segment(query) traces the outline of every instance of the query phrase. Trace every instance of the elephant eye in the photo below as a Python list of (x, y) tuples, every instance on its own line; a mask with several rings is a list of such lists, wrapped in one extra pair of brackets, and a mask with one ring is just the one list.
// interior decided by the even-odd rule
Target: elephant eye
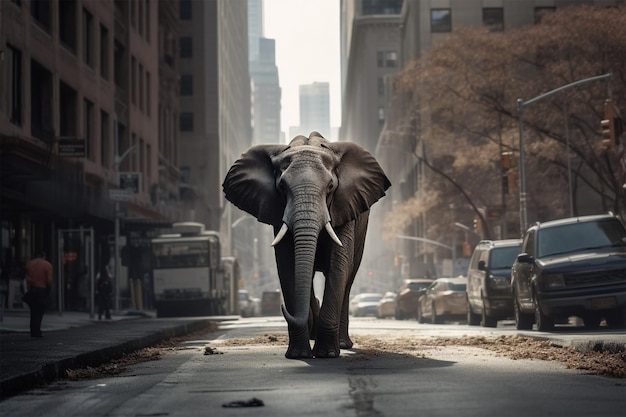
[(330, 181), (328, 185), (328, 191), (332, 191), (334, 187), (334, 185), (333, 181)]

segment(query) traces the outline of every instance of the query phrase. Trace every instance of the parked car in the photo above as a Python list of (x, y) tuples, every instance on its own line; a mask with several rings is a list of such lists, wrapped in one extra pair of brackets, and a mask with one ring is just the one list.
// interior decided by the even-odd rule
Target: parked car
[(419, 299), (417, 307), (417, 321), (424, 324), (428, 319), (432, 324), (441, 323), (448, 319), (465, 319), (467, 313), (466, 294), (466, 285), (467, 279), (464, 276), (455, 278), (438, 278), (431, 284)]
[(379, 318), (394, 317), (395, 314), (397, 294), (394, 292), (387, 292), (380, 301), (377, 307), (377, 317)]
[(383, 295), (379, 293), (363, 293), (357, 295), (352, 298), (349, 304), (349, 312), (352, 316), (357, 317), (366, 316), (370, 315), (375, 316), (377, 313), (377, 307)]
[(573, 316), (581, 317), (586, 328), (597, 328), (604, 317), (609, 326), (622, 327), (626, 324), (626, 227), (615, 215), (609, 214), (561, 219), (533, 225), (525, 234), (520, 252), (513, 265), (511, 280), (514, 303), (514, 313), (517, 329), (531, 329), (534, 323), (539, 331), (549, 331), (553, 329), (555, 322)]
[(241, 317), (250, 317), (255, 315), (255, 305), (247, 290), (242, 289), (238, 291), (238, 296), (239, 310)]
[(401, 287), (398, 289), (396, 302), (395, 319), (400, 320), (417, 317), (417, 301), (421, 294), (433, 283), (433, 279), (423, 278), (419, 278), (417, 279), (405, 279)]
[(469, 325), (480, 325), (484, 327), (496, 327), (498, 320), (506, 319), (513, 316), (513, 305), (510, 281), (511, 269), (521, 245), (521, 239), (510, 239), (506, 240), (482, 240), (475, 248), (470, 261), (467, 274), (467, 321)]

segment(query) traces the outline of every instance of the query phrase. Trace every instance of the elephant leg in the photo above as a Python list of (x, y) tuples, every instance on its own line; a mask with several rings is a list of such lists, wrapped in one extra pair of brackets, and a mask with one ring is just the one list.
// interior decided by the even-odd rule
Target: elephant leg
[(343, 350), (352, 348), (353, 344), (348, 332), (349, 326), (349, 304), (351, 287), (353, 283), (361, 262), (363, 254), (368, 223), (369, 210), (356, 219), (354, 227), (354, 248), (350, 274), (347, 281), (341, 308), (341, 315), (339, 333), (340, 346)]
[(354, 222), (343, 227), (338, 235), (343, 243), (343, 247), (334, 249), (331, 253), (329, 267), (326, 273), (326, 280), (324, 292), (324, 299), (320, 311), (317, 329), (317, 337), (313, 351), (314, 357), (327, 358), (334, 358), (340, 356), (340, 323), (343, 301), (345, 297), (346, 285), (351, 274), (352, 256), (354, 243), (353, 228)]
[[(289, 240), (285, 239), (281, 243), (275, 247), (275, 255), (284, 303), (283, 309), (292, 312), (295, 310), (295, 297), (294, 288), (295, 278), (294, 271), (295, 265), (293, 253), (293, 243)], [(285, 357), (290, 359), (307, 358), (312, 358), (313, 356), (310, 344), (308, 326), (294, 326), (288, 325), (289, 343)]]
[(320, 304), (318, 299), (315, 295), (314, 290), (312, 286), (311, 293), (310, 305), (309, 320), (309, 336), (311, 340), (316, 340), (317, 326), (320, 309)]

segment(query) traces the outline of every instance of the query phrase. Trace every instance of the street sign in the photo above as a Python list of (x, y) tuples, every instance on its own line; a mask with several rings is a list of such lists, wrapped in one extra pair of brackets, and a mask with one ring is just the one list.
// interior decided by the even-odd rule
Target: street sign
[(109, 189), (109, 196), (110, 200), (122, 202), (132, 202), (134, 198), (133, 192), (131, 190), (123, 189)]
[(119, 188), (127, 190), (135, 194), (140, 191), (140, 186), (141, 174), (138, 172), (119, 172)]
[(59, 137), (58, 140), (58, 152), (59, 156), (70, 157), (85, 157), (85, 138), (69, 137)]

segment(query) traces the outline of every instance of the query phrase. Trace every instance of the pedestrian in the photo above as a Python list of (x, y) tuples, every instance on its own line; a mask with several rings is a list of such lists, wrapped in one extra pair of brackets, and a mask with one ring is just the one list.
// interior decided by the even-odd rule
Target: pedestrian
[(30, 308), (30, 331), (31, 337), (43, 337), (41, 330), (41, 324), (49, 296), (51, 292), (53, 283), (53, 268), (51, 263), (46, 260), (45, 252), (42, 250), (37, 250), (34, 257), (26, 265), (27, 294), (25, 297)]
[(98, 305), (98, 319), (101, 320), (103, 312), (107, 320), (111, 319), (110, 304), (112, 289), (112, 278), (107, 264), (104, 263), (97, 275), (97, 280), (96, 284)]

